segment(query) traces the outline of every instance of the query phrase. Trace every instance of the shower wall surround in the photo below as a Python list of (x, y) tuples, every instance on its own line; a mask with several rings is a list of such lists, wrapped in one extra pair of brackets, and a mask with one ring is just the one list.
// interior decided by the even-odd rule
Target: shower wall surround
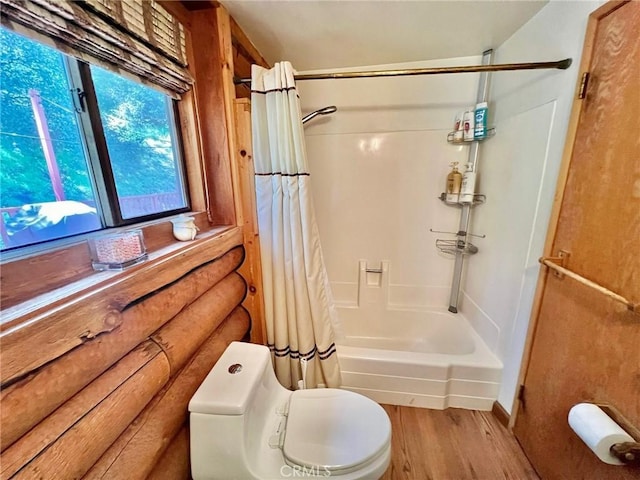
[[(434, 244), (437, 235), (428, 229), (456, 231), (459, 211), (441, 203), (437, 198), (444, 189), (450, 162), (464, 163), (468, 147), (447, 145), (446, 136), (453, 126), (455, 113), (474, 104), (479, 74), (311, 81), (299, 83), (303, 113), (328, 105), (337, 105), (338, 112), (330, 116), (316, 119), (305, 127), (307, 151), (313, 180), (312, 185), (324, 256), (335, 300), (340, 306), (356, 306), (358, 301), (358, 260), (367, 260), (369, 268), (379, 268), (382, 260), (389, 261), (389, 298), (380, 300), (392, 308), (416, 308), (446, 304), (451, 280), (453, 260), (438, 253)], [(478, 64), (481, 56), (437, 61), (367, 67), (362, 69), (410, 68)]]

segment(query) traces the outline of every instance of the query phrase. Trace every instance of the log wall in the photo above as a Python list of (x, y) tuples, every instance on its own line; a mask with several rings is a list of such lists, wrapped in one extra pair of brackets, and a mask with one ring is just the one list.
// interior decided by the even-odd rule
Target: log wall
[[(247, 292), (246, 282), (237, 271), (244, 259), (242, 228), (236, 228), (222, 235), (196, 240), (191, 250), (162, 268), (152, 262), (134, 273), (121, 272), (99, 288), (100, 295), (88, 294), (41, 312), (37, 321), (4, 333), (0, 360), (3, 365), (0, 420), (2, 451), (0, 455), (0, 479), (66, 479), (79, 478), (102, 479), (189, 478), (188, 402), (229, 343), (246, 338), (250, 328), (249, 314), (241, 305)], [(117, 319), (111, 328), (77, 343), (68, 340), (77, 336), (65, 326), (78, 324), (76, 312), (95, 317), (88, 324), (103, 322), (105, 316)], [(36, 348), (22, 362), (14, 344), (33, 337), (22, 333), (24, 328), (40, 339), (44, 328), (48, 333), (47, 342), (57, 348)], [(7, 373), (3, 367), (9, 359), (11, 368)]]

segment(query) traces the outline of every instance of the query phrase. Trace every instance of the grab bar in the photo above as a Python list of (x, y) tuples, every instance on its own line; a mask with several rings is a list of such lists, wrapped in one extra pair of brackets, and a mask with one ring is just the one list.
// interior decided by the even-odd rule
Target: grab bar
[(382, 274), (383, 272), (382, 268), (376, 268), (378, 269), (372, 268), (366, 268), (365, 271), (367, 273), (371, 273)]
[(640, 304), (635, 304), (624, 297), (612, 291), (565, 268), (553, 262), (562, 260), (562, 257), (541, 257), (538, 262), (561, 274), (565, 275), (584, 285), (596, 290), (610, 298), (626, 305), (629, 310), (637, 314), (640, 314)]

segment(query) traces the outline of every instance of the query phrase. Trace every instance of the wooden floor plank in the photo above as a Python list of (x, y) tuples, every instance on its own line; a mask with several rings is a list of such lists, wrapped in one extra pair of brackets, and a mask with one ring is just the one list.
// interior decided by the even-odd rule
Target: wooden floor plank
[(492, 413), (458, 409), (437, 410), (387, 405), (383, 405), (391, 420), (392, 426), (392, 463), (381, 480), (540, 480), (513, 436), (502, 426)]

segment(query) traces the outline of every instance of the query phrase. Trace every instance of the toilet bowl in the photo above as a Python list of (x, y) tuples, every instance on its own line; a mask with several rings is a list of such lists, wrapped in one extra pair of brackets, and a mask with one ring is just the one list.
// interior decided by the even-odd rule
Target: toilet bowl
[(357, 393), (338, 389), (317, 389), (290, 391), (281, 386), (275, 377), (268, 348), (261, 345), (233, 342), (225, 351), (189, 402), (191, 458), (192, 476), (194, 480), (247, 480), (251, 479), (262, 480), (294, 478), (328, 478), (344, 480), (370, 479), (377, 480), (382, 476), (390, 462), (391, 425), (388, 415), (377, 403)]

